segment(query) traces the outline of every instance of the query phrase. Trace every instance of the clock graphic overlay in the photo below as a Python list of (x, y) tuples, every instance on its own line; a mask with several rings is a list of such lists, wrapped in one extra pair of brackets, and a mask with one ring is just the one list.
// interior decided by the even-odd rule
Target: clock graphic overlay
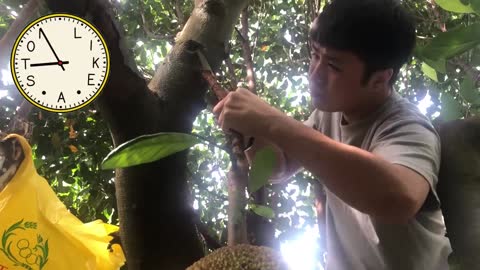
[(11, 70), (14, 82), (22, 95), (32, 104), (42, 109), (53, 112), (70, 112), (81, 108), (92, 102), (100, 93), (107, 81), (110, 69), (110, 56), (105, 40), (97, 29), (91, 24), (85, 20), (73, 15), (61, 13), (44, 16), (32, 22), (24, 29), (17, 39), (12, 50), (11, 59)]

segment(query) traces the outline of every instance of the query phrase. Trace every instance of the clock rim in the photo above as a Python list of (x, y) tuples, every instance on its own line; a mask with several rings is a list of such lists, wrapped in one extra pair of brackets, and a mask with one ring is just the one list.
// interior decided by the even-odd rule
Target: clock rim
[[(38, 18), (33, 21), (26, 26), (18, 36), (16, 40), (12, 49), (10, 60), (10, 65), (11, 73), (12, 77), (17, 89), (26, 100), (36, 107), (47, 111), (60, 113), (76, 111), (88, 105), (94, 101), (103, 90), (107, 83), (109, 78), (110, 72), (110, 53), (107, 45), (104, 38), (100, 32), (93, 24), (82, 18), (78, 16), (66, 13), (53, 13)], [(36, 102), (30, 98), (30, 96), (25, 93), (18, 81), (14, 67), (15, 59), (15, 54), (19, 45), (20, 41), (28, 30), (33, 26), (39, 22), (53, 17), (66, 17), (74, 19), (80, 21), (84, 23), (92, 29), (97, 35), (100, 39), (105, 50), (106, 56), (106, 68), (105, 77), (103, 80), (101, 85), (93, 96), (89, 99), (80, 105), (76, 106), (72, 108), (64, 109), (59, 109), (46, 107)]]

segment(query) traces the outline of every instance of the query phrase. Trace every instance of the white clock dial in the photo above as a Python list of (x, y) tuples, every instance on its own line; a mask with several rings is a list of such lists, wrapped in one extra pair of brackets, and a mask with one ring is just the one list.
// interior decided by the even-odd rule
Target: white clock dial
[(17, 40), (12, 51), (11, 66), (13, 78), (22, 95), (33, 104), (43, 109), (56, 112), (64, 112), (76, 110), (88, 104), (100, 93), (108, 78), (110, 62), (108, 50), (104, 40), (98, 31), (88, 22), (78, 17), (67, 14), (53, 14), (38, 19), (25, 28)]

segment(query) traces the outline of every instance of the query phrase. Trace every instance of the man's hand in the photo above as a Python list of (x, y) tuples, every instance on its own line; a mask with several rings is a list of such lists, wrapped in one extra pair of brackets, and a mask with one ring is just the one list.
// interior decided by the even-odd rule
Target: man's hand
[(225, 131), (234, 130), (246, 136), (257, 137), (263, 137), (270, 126), (271, 123), (280, 121), (286, 117), (283, 113), (268, 104), (260, 98), (246, 89), (239, 88), (235, 91), (230, 93), (222, 100), (217, 104), (213, 110), (214, 114), (218, 117), (218, 125)]

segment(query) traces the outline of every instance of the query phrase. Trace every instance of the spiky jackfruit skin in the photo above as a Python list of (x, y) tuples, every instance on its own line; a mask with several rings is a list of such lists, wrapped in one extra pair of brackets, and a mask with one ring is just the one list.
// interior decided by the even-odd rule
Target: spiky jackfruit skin
[(243, 244), (238, 245), (223, 247), (214, 251), (212, 253), (201, 259), (185, 270), (288, 270), (287, 264), (283, 260), (280, 254), (272, 249), (267, 247), (262, 247)]

